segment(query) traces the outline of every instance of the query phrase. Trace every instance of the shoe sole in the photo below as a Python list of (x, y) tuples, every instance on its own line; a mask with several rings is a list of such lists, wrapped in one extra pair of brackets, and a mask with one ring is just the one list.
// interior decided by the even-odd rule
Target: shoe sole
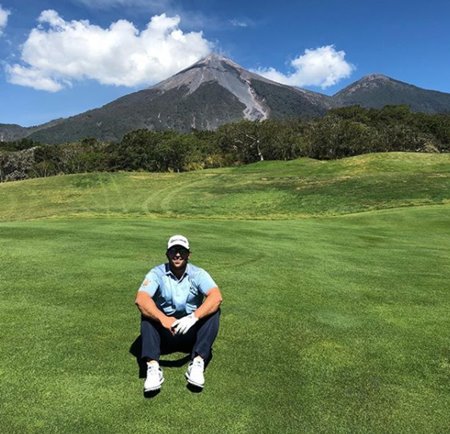
[(204, 384), (200, 384), (191, 380), (188, 376), (187, 373), (185, 376), (187, 380), (188, 383), (192, 385), (200, 388), (204, 388)]
[(161, 389), (161, 387), (164, 381), (164, 378), (159, 385), (151, 388), (145, 388), (144, 386), (144, 392), (148, 392), (155, 391)]

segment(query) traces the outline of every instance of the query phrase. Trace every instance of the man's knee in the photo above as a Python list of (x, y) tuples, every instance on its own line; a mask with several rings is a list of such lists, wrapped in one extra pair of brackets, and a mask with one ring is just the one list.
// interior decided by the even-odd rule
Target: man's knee
[(210, 323), (217, 323), (217, 325), (220, 321), (221, 310), (219, 308), (217, 311), (203, 318), (198, 322), (202, 324), (209, 322)]

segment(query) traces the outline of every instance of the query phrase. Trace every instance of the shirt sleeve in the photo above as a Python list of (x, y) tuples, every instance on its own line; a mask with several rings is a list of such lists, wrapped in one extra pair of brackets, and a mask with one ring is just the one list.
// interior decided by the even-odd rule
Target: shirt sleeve
[(140, 287), (138, 291), (149, 293), (150, 297), (153, 297), (160, 285), (159, 278), (155, 272), (151, 271), (145, 276), (145, 278)]
[(197, 284), (200, 291), (202, 294), (207, 295), (210, 290), (215, 287), (217, 287), (217, 285), (210, 275), (204, 270), (202, 270), (198, 273), (197, 278)]

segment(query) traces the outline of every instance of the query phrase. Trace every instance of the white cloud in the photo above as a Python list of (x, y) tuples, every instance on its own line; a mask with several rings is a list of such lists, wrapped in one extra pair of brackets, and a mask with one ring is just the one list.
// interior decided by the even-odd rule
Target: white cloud
[(247, 21), (243, 20), (236, 19), (232, 19), (229, 21), (232, 26), (237, 27), (242, 27), (244, 28), (249, 26), (249, 23)]
[(10, 15), (10, 11), (8, 10), (3, 9), (3, 8), (0, 4), (0, 35), (2, 35), (3, 31), (7, 24), (9, 13)]
[(349, 77), (356, 68), (345, 60), (345, 51), (336, 51), (334, 45), (329, 45), (313, 49), (306, 49), (303, 55), (299, 56), (290, 62), (294, 71), (288, 74), (284, 74), (271, 67), (267, 68), (261, 68), (254, 71), (259, 74), (274, 81), (294, 86), (317, 86), (323, 89), (337, 84), (340, 80)]
[[(9, 75), (9, 82), (20, 85), (48, 91), (55, 92), (63, 89), (63, 84), (51, 78), (46, 76), (37, 68), (27, 68), (16, 64), (11, 66), (7, 65), (6, 70)], [(71, 83), (65, 83), (69, 85)]]
[(171, 4), (173, 0), (73, 0), (84, 5), (90, 8), (103, 9), (118, 7), (143, 7), (151, 9), (151, 10), (165, 8)]
[(78, 80), (91, 79), (107, 85), (139, 86), (153, 84), (166, 78), (207, 55), (212, 49), (213, 45), (199, 32), (184, 33), (179, 27), (180, 21), (179, 16), (169, 17), (164, 14), (153, 16), (145, 29), (140, 32), (130, 21), (120, 20), (111, 24), (109, 28), (102, 28), (85, 21), (65, 21), (55, 10), (46, 10), (41, 13), (38, 26), (32, 30), (23, 46), (21, 55), (22, 63), (6, 66), (8, 78), (11, 83), (54, 92), (71, 85)]

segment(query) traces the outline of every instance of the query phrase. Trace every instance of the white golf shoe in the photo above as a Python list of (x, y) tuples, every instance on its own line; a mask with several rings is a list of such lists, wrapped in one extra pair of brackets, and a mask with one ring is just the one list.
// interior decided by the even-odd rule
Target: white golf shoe
[(190, 384), (200, 388), (204, 387), (205, 380), (204, 375), (204, 362), (202, 358), (197, 356), (193, 360), (189, 365), (187, 371), (185, 375), (187, 380)]
[(146, 379), (144, 385), (144, 391), (147, 392), (159, 390), (164, 380), (162, 369), (160, 368), (158, 363), (151, 363), (147, 365), (147, 374)]

